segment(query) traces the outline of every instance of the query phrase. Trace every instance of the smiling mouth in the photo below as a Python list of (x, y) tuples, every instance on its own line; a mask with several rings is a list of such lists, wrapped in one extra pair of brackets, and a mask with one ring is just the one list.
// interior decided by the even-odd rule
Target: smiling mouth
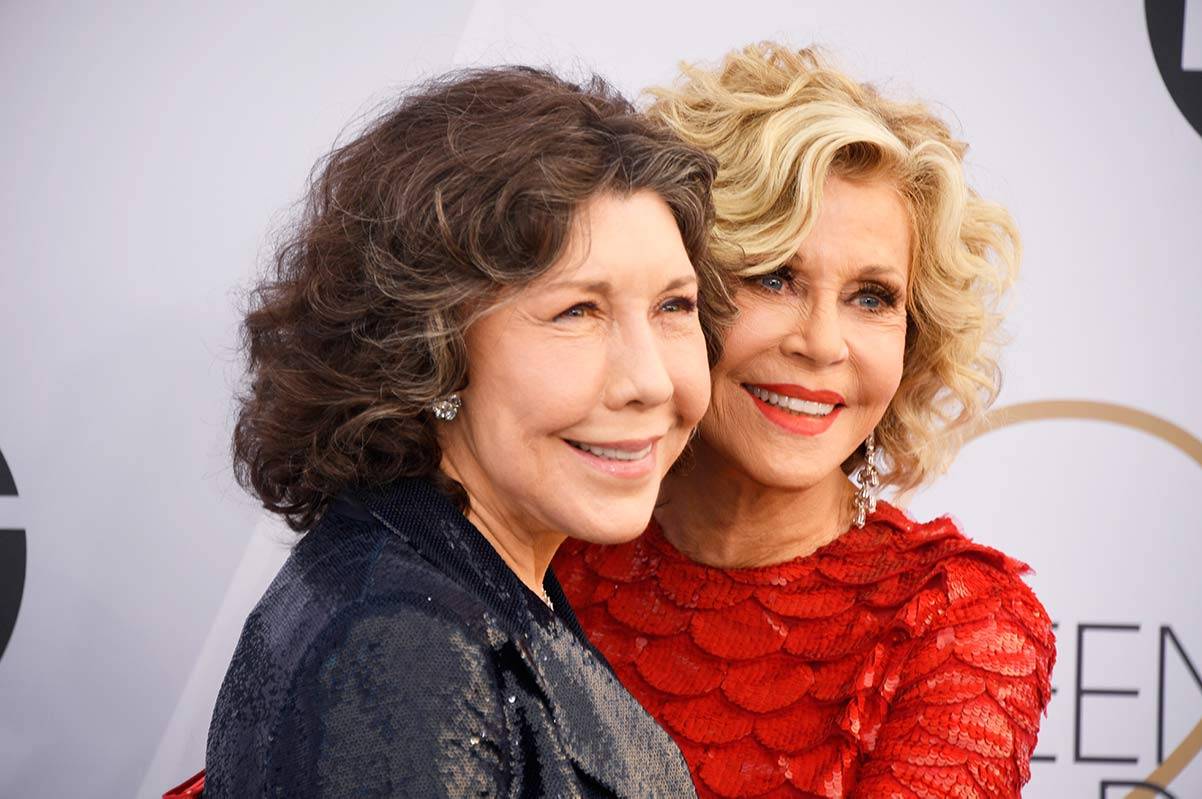
[(755, 398), (765, 403), (795, 415), (822, 418), (828, 416), (843, 405), (837, 402), (827, 403), (787, 396), (758, 386), (747, 384), (742, 384), (743, 388)]
[(618, 444), (600, 445), (566, 439), (564, 439), (568, 444), (577, 449), (603, 459), (621, 462), (631, 462), (643, 460), (652, 452), (653, 442), (639, 443), (637, 449), (627, 445)]

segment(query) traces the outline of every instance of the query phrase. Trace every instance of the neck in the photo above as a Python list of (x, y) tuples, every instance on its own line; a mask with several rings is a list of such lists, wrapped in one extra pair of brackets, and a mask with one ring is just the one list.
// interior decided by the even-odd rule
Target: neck
[(444, 454), (441, 470), (464, 487), (469, 499), (467, 518), (480, 532), (524, 585), (545, 601), (544, 579), (552, 557), (566, 536), (560, 532), (538, 528), (498, 500), (498, 496), (489, 482), (470, 468), (457, 468), (454, 460)]
[(806, 488), (782, 488), (761, 484), (698, 440), (693, 467), (665, 481), (656, 515), (666, 538), (681, 552), (697, 562), (721, 568), (748, 568), (774, 564), (809, 555), (847, 530), (851, 523), (853, 486), (840, 469)]

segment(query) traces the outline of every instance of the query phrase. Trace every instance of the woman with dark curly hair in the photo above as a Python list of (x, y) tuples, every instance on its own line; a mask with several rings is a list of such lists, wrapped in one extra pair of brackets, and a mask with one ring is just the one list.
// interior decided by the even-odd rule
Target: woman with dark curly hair
[(669, 738), (628, 695), (584, 637), (547, 564), (564, 538), (615, 544), (638, 536), (650, 516), (660, 483), (706, 409), (716, 328), (732, 308), (706, 250), (714, 162), (635, 110), (598, 79), (580, 87), (538, 70), (514, 67), (474, 71), (443, 78), (417, 91), (329, 156), (315, 178), (304, 219), (278, 253), (275, 274), (260, 287), (244, 324), (251, 380), (237, 419), (233, 453), (242, 482), (304, 537), (247, 621), (218, 699), (209, 734), (206, 773), (176, 791), (211, 796), (691, 796), (687, 767)]

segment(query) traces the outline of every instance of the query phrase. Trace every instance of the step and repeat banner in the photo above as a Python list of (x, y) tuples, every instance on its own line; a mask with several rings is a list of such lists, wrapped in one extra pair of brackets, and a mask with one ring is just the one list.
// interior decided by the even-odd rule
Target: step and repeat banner
[(602, 73), (628, 93), (672, 80), (680, 60), (712, 62), (732, 48), (763, 39), (822, 45), (843, 68), (894, 95), (928, 99), (967, 142), (973, 185), (1011, 208), (1023, 233), (1026, 260), (1009, 319), (1005, 389), (987, 425), (978, 430), (946, 477), (907, 501), (914, 516), (954, 515), (971, 535), (1033, 565), (1032, 583), (1058, 625), (1058, 661), (1027, 797), (1202, 797), (1202, 35), (1202, 0), (972, 3), (812, 2), (567, 3), (532, 0), (243, 4), (222, 0), (206, 4), (4, 4), (0, 9), (0, 159), (0, 582), (0, 797), (153, 796), (200, 768), (213, 700), (243, 619), (286, 556), (290, 535), (234, 485), (228, 458), (241, 303), (314, 163), (345, 129), (413, 82), (458, 66), (520, 62)]

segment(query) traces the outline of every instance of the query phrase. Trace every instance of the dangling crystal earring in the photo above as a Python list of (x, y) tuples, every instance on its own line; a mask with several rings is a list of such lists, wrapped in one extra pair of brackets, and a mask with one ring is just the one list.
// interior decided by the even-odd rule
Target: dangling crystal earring
[(869, 514), (875, 511), (877, 503), (877, 492), (880, 482), (879, 474), (875, 462), (876, 451), (875, 440), (875, 430), (869, 434), (865, 442), (865, 460), (858, 473), (856, 479), (859, 486), (854, 499), (854, 505), (855, 511), (853, 523), (858, 529), (863, 527)]
[(438, 420), (445, 422), (449, 422), (455, 419), (462, 406), (462, 401), (457, 393), (453, 393), (445, 397), (440, 399), (431, 404), (430, 409)]

